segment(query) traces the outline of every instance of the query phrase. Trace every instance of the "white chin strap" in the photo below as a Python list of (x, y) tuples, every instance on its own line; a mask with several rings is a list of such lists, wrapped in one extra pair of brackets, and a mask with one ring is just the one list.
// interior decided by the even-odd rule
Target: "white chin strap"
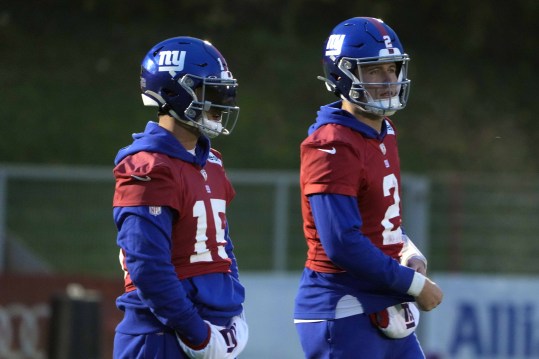
[(224, 129), (221, 122), (215, 121), (208, 119), (207, 114), (203, 111), (201, 120), (198, 126), (199, 130), (209, 138), (214, 138), (221, 134), (228, 135), (228, 130)]
[(207, 114), (203, 111), (201, 117), (199, 121), (183, 120), (174, 110), (169, 110), (170, 115), (179, 121), (189, 126), (196, 128), (203, 134), (209, 138), (214, 138), (221, 134), (223, 135), (227, 135), (231, 132), (224, 128), (221, 122), (215, 121), (208, 119)]
[(365, 111), (372, 113), (376, 115), (386, 116), (390, 116), (394, 114), (397, 110), (401, 109), (402, 105), (399, 99), (398, 95), (390, 98), (382, 99), (375, 100), (371, 99), (364, 105)]

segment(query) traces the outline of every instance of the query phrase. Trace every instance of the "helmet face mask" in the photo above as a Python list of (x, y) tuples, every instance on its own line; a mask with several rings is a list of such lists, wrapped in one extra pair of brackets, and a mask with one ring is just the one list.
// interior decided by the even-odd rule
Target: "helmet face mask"
[[(378, 19), (357, 17), (347, 20), (336, 26), (326, 42), (323, 59), (325, 78), (318, 77), (325, 81), (327, 89), (339, 97), (356, 105), (361, 111), (379, 116), (385, 116), (390, 115), (405, 107), (408, 99), (410, 85), (410, 81), (407, 77), (408, 64), (410, 59), (403, 49), (397, 36), (391, 28)], [(370, 66), (382, 66), (384, 65), (394, 65), (394, 78), (375, 81), (366, 79), (363, 71)]]
[(239, 116), (239, 107), (235, 104), (237, 83), (228, 69), (226, 61), (216, 48), (208, 42), (190, 37), (177, 37), (163, 41), (155, 46), (148, 52), (141, 65), (141, 93), (144, 105), (159, 107), (160, 111), (170, 115), (183, 124), (197, 129), (203, 134), (211, 138), (220, 134), (227, 135), (231, 133)]
[[(202, 78), (192, 75), (186, 75), (178, 81), (183, 88), (190, 94), (193, 100), (185, 110), (183, 114), (185, 118), (191, 121), (202, 132), (210, 138), (216, 137), (220, 134), (227, 135), (231, 133), (235, 126), (239, 115), (239, 108), (235, 103), (237, 83), (235, 79)], [(201, 84), (194, 90), (189, 86), (195, 83)]]
[[(337, 66), (351, 80), (350, 89), (347, 96), (344, 97), (351, 102), (359, 106), (362, 110), (376, 115), (387, 116), (391, 115), (405, 106), (407, 102), (410, 80), (401, 80), (406, 77), (408, 63), (409, 59), (407, 55), (402, 56), (395, 56), (386, 60), (382, 58), (354, 59), (342, 57)], [(374, 82), (365, 78), (364, 69), (370, 66), (377, 66), (383, 64), (393, 65), (397, 73), (394, 80), (389, 82)], [(381, 92), (385, 96), (379, 96)]]

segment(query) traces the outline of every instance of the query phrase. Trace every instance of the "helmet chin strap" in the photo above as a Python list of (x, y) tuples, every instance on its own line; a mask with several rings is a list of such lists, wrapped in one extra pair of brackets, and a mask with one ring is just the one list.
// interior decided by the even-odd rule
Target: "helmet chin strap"
[[(369, 100), (365, 106), (365, 110), (376, 115), (386, 116), (390, 116), (394, 114), (398, 110), (400, 106), (399, 96), (394, 96), (388, 99)], [(393, 102), (397, 104), (397, 106), (392, 106)]]
[[(365, 112), (379, 116), (389, 116), (393, 115), (396, 111), (402, 108), (400, 101), (399, 95), (393, 96), (390, 98), (374, 99), (368, 91), (363, 91), (363, 97), (365, 100), (361, 102), (354, 97), (350, 96), (350, 98), (355, 105), (360, 109)], [(351, 94), (355, 90), (351, 90)]]
[(390, 116), (394, 114), (398, 109), (385, 109), (380, 107), (388, 107), (389, 105), (390, 101), (398, 100), (398, 96), (394, 97), (391, 99), (380, 100), (374, 101), (370, 101), (366, 103), (359, 103), (351, 101), (345, 97), (341, 95), (342, 99), (352, 103), (359, 110), (364, 113), (377, 116)]
[(169, 110), (169, 114), (182, 124), (186, 126), (197, 130), (209, 138), (214, 138), (220, 135), (229, 135), (230, 133), (227, 129), (223, 128), (221, 122), (214, 121), (209, 119), (204, 111), (199, 118), (199, 121), (195, 121), (185, 120), (178, 116), (173, 110)]
[(196, 123), (198, 123), (198, 127), (200, 131), (210, 138), (214, 138), (221, 134), (228, 135), (229, 131), (223, 128), (221, 121), (215, 121), (208, 119), (206, 112), (202, 112), (201, 121)]
[(334, 82), (326, 78), (321, 76), (317, 76), (317, 79), (323, 81), (325, 85), (327, 90), (332, 93), (337, 94), (337, 87)]

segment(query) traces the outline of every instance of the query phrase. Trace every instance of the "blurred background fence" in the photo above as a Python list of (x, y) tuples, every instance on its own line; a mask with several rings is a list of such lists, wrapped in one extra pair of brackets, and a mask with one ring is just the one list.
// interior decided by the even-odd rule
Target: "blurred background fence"
[[(449, 272), (510, 273), (537, 273), (539, 269), (539, 243), (537, 236), (539, 229), (539, 177), (532, 175), (492, 175), (446, 173), (427, 176), (403, 174), (404, 228), (425, 252), (429, 252), (431, 270)], [(79, 273), (109, 277), (120, 275), (115, 241), (116, 231), (112, 220), (111, 203), (114, 186), (111, 169), (103, 167), (31, 166), (0, 165), (0, 204), (1, 264), (5, 271), (24, 272), (37, 270), (58, 273)], [(243, 271), (301, 271), (305, 255), (299, 196), (298, 175), (295, 171), (229, 170), (229, 176), (238, 193), (228, 211), (231, 232), (240, 266)]]

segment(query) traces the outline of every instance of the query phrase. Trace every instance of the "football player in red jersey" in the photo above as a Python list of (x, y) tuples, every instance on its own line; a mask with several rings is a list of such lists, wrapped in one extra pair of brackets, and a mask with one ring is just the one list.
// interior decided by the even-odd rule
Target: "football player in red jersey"
[(144, 132), (133, 135), (134, 141), (116, 155), (114, 173), (116, 184), (113, 203), (114, 220), (118, 230), (117, 243), (120, 248), (120, 258), (125, 280), (125, 293), (117, 299), (117, 307), (126, 313), (117, 327), (114, 343), (114, 358), (151, 358), (158, 359), (198, 358), (211, 359), (234, 358), (246, 347), (248, 328), (243, 316), (244, 288), (240, 282), (225, 210), (236, 194), (225, 173), (221, 154), (210, 147), (210, 138), (231, 133), (240, 111), (235, 103), (237, 83), (228, 69), (226, 61), (216, 48), (208, 42), (190, 37), (175, 37), (160, 42), (147, 53), (141, 65), (141, 93), (145, 106), (158, 106), (158, 122), (149, 121)]
[(440, 304), (443, 295), (439, 287), (426, 277), (427, 261), (404, 232), (401, 223), (400, 168), (395, 128), (388, 117), (406, 106), (410, 83), (407, 77), (408, 57), (394, 31), (380, 19), (357, 17), (342, 22), (333, 29), (325, 44), (323, 59), (326, 88), (340, 98), (337, 102), (321, 107), (306, 139), (302, 142), (300, 179), (304, 233), (309, 250), (295, 303), (294, 320), (306, 358), (418, 359), (425, 357), (414, 333), (419, 317), (418, 308), (427, 312)]

